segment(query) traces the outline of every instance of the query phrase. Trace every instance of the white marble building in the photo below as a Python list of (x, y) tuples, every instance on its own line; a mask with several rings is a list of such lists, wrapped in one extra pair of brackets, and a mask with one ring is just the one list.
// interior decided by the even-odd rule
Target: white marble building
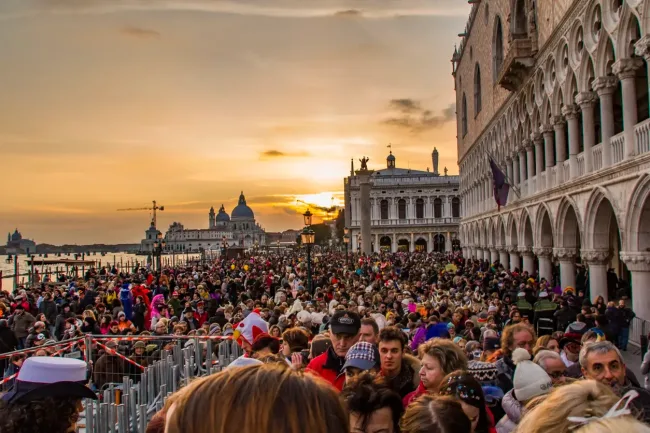
[(232, 210), (231, 215), (227, 214), (223, 204), (217, 214), (211, 207), (208, 217), (208, 229), (187, 229), (179, 222), (172, 223), (165, 234), (166, 250), (171, 251), (197, 251), (201, 248), (208, 250), (220, 250), (225, 242), (226, 246), (238, 246), (250, 248), (256, 245), (262, 246), (266, 244), (266, 233), (260, 225), (256, 223), (253, 210), (247, 205), (245, 197), (242, 191), (237, 206)]
[[(432, 155), (434, 172), (398, 168), (392, 150), (386, 160), (386, 168), (374, 171), (371, 177), (371, 189), (370, 193), (371, 213), (372, 251), (377, 252), (381, 249), (385, 251), (451, 251), (453, 242), (458, 248), (458, 226), (460, 219), (459, 177), (445, 174), (441, 176), (438, 172), (438, 153), (435, 149)], [(349, 229), (352, 250), (357, 251), (360, 245), (359, 241), (361, 220), (360, 191), (359, 182), (352, 163), (351, 175), (344, 180), (345, 209), (346, 225)]]
[[(453, 58), (458, 111), (458, 146), (464, 215), (460, 231), (464, 255), (499, 261), (512, 269), (518, 267), (550, 279), (553, 263), (559, 263), (561, 286), (576, 286), (576, 261), (587, 266), (590, 276), (590, 292), (592, 300), (601, 295), (608, 299), (606, 270), (613, 268), (620, 277), (631, 283), (633, 309), (641, 318), (650, 319), (650, 129), (647, 68), (650, 57), (650, 0), (567, 0), (543, 2), (531, 0), (483, 0), (474, 4), (463, 42)], [(509, 203), (498, 212), (493, 195), (488, 153), (496, 159), (520, 194), (510, 191)]]

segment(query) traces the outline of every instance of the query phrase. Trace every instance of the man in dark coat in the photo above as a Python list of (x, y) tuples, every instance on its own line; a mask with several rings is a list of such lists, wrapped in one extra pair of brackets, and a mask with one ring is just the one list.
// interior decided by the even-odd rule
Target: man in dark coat
[[(7, 320), (1, 319), (0, 322), (0, 354), (11, 352), (16, 350), (18, 345), (18, 341), (13, 331), (9, 328)], [(7, 359), (0, 359), (0, 372), (4, 372), (7, 367)]]

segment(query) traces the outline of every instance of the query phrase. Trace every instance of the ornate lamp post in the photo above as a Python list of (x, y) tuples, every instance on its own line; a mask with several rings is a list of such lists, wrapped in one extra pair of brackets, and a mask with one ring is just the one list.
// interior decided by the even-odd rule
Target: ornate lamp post
[(348, 233), (348, 228), (344, 228), (344, 232), (343, 241), (345, 245), (345, 250), (346, 264), (349, 260), (348, 249), (348, 246), (350, 242), (350, 237)]
[(313, 245), (315, 240), (315, 232), (306, 226), (301, 233), (301, 240), (304, 245), (306, 245), (307, 251), (307, 268), (308, 276), (307, 274), (308, 284), (308, 289), (310, 294), (313, 294), (312, 280), (311, 269), (311, 245)]
[(308, 290), (310, 294), (313, 294), (313, 287), (311, 271), (311, 247), (315, 242), (315, 232), (311, 229), (312, 219), (312, 215), (308, 209), (303, 215), (304, 219), (305, 227), (301, 233), (301, 240), (303, 244), (307, 246), (307, 266)]
[(156, 265), (157, 271), (160, 271), (162, 267), (161, 264), (161, 258), (162, 252), (166, 246), (166, 243), (163, 237), (162, 233), (158, 233), (155, 241), (154, 241), (152, 254), (156, 259)]

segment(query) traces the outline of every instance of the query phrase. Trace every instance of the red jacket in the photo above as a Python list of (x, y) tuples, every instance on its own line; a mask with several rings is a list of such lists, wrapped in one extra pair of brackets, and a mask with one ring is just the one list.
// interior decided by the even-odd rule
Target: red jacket
[(345, 362), (345, 358), (339, 358), (330, 347), (326, 352), (312, 359), (305, 369), (307, 370), (316, 373), (334, 386), (337, 390), (341, 391), (345, 383), (345, 375), (342, 369)]
[(194, 318), (198, 321), (199, 325), (199, 327), (203, 326), (203, 325), (208, 319), (208, 314), (206, 310), (205, 309), (201, 315), (198, 311), (194, 312)]
[(414, 391), (405, 396), (402, 402), (403, 402), (404, 409), (405, 408), (413, 401), (417, 399), (420, 396), (427, 393), (427, 391), (424, 386), (422, 382), (420, 382), (417, 389)]

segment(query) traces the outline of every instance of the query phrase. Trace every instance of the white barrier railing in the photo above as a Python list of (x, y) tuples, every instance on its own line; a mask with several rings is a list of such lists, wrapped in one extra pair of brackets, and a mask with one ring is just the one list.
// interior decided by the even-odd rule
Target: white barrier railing
[(569, 159), (568, 159), (563, 162), (563, 168), (562, 166), (563, 174), (563, 181), (567, 182), (570, 178), (570, 163)]
[(603, 165), (603, 161), (602, 154), (603, 156), (602, 147), (602, 143), (597, 145), (592, 148), (593, 162), (593, 171), (596, 171), (602, 169)]
[(611, 162), (614, 164), (621, 162), (624, 158), (624, 154), (625, 140), (623, 132), (616, 135), (611, 138), (612, 154), (613, 161)]
[(636, 142), (635, 144), (637, 156), (647, 152), (650, 152), (650, 118), (649, 118), (635, 126), (635, 134)]
[(578, 170), (577, 168), (578, 173), (577, 177), (579, 177), (585, 174), (584, 152), (582, 152), (577, 155), (577, 164)]

